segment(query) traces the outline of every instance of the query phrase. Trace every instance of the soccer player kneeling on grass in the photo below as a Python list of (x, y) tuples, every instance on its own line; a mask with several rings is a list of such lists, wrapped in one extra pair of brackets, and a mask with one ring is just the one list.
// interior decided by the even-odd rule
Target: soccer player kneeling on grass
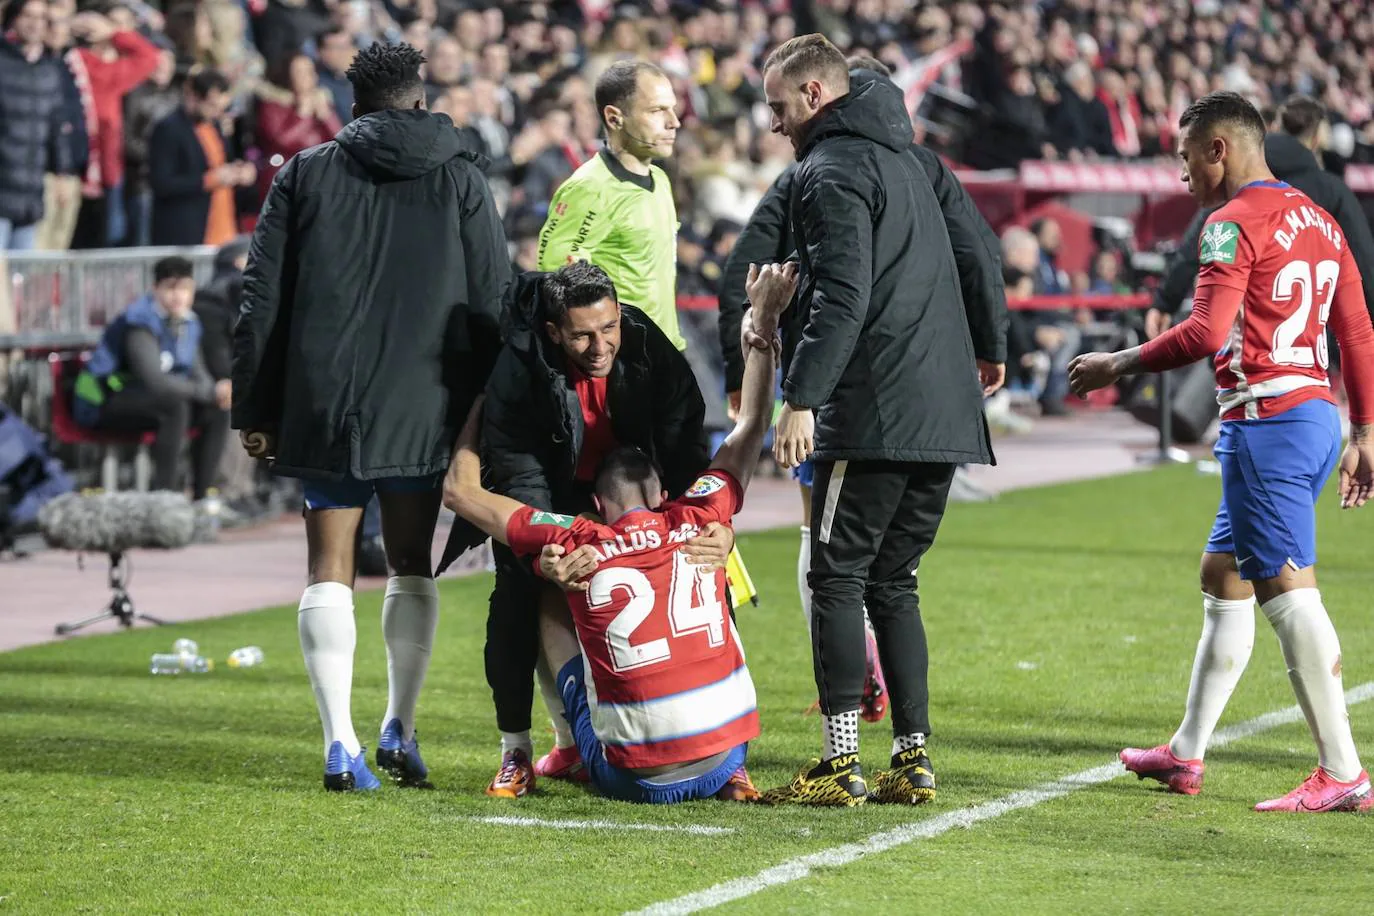
[[(693, 566), (682, 553), (686, 540), (712, 521), (727, 525), (740, 507), (771, 420), (775, 351), (750, 352), (744, 382), (744, 400), (737, 424), (710, 465), (682, 497), (667, 502), (652, 462), (637, 449), (618, 448), (605, 459), (595, 481), (595, 502), (606, 523), (545, 512), (482, 489), (478, 450), (479, 408), (468, 419), (445, 484), (445, 504), (521, 556), (534, 557), (549, 543), (571, 552), (589, 545), (601, 559), (585, 590), (568, 592), (571, 620), (564, 609), (541, 611), (540, 643), (556, 682), (583, 761), (594, 786), (606, 796), (633, 802), (668, 803), (711, 797), (748, 802), (759, 797), (744, 767), (748, 742), (759, 734), (755, 692), (734, 625), (725, 607), (725, 573)], [(771, 265), (751, 271), (750, 296), (770, 338), (796, 287), (795, 267)]]
[[(1261, 811), (1364, 811), (1374, 806), (1369, 776), (1361, 765), (1352, 737), (1342, 685), (1340, 643), (1316, 585), (1315, 503), (1328, 477), (1339, 463), (1341, 506), (1352, 509), (1366, 502), (1374, 485), (1374, 338), (1357, 267), (1335, 220), (1300, 191), (1273, 178), (1263, 152), (1265, 124), (1253, 105), (1235, 93), (1217, 92), (1196, 101), (1181, 117), (1178, 149), (1189, 190), (1202, 206), (1218, 206), (1201, 234), (1195, 307), (1188, 320), (1142, 347), (1110, 354), (1084, 354), (1070, 364), (1070, 383), (1078, 395), (1112, 384), (1124, 373), (1171, 370), (1211, 355), (1215, 363), (1222, 424), (1215, 451), (1222, 468), (1222, 499), (1200, 568), (1205, 614), (1182, 723), (1169, 743), (1149, 749), (1126, 748), (1120, 756), (1129, 771), (1164, 782), (1174, 792), (1196, 795), (1202, 787), (1205, 749), (1252, 652), (1256, 595), (1279, 641), (1295, 693), (1318, 747), (1319, 765), (1293, 792), (1255, 806)], [(1349, 445), (1342, 454), (1340, 418), (1329, 387), (1325, 327), (1329, 316), (1344, 355), (1352, 425)]]

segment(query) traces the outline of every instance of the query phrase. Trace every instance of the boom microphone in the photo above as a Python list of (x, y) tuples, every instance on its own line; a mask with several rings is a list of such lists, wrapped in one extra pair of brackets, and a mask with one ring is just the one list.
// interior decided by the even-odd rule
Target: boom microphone
[(166, 491), (148, 493), (122, 492), (85, 495), (70, 493), (59, 496), (45, 504), (38, 514), (39, 529), (50, 547), (81, 552), (120, 554), (133, 548), (176, 549), (190, 544), (195, 530), (195, 511), (184, 495)]

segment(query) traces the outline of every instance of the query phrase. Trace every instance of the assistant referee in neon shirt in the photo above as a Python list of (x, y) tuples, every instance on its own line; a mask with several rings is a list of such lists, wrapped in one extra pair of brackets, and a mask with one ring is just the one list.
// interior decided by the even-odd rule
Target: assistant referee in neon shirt
[(680, 122), (676, 113), (677, 100), (668, 77), (655, 65), (640, 61), (618, 61), (601, 74), (595, 85), (595, 102), (606, 130), (607, 144), (562, 184), (554, 196), (539, 241), (539, 271), (554, 271), (573, 260), (587, 260), (601, 268), (612, 279), (622, 303), (633, 305), (648, 315), (680, 350), (686, 350), (676, 311), (676, 245), (678, 221), (671, 185), (665, 172), (652, 161), (671, 156)]

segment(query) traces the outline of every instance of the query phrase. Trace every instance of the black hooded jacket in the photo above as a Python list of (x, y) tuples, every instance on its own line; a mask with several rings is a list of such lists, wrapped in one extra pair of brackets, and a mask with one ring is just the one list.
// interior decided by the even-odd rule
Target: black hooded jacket
[[(574, 480), (584, 434), (583, 412), (577, 395), (569, 380), (561, 351), (543, 331), (541, 285), (546, 273), (521, 274), (512, 285), (501, 327), (505, 344), (488, 381), (483, 412), (482, 445), (485, 487), (536, 508), (571, 514), (583, 510)], [(685, 492), (711, 461), (704, 426), (705, 405), (690, 364), (652, 320), (633, 306), (622, 305), (621, 340), (608, 381), (607, 406), (618, 445), (638, 447), (659, 465), (665, 490), (675, 495)], [(485, 538), (477, 529), (459, 519), (454, 525), (438, 572)]]
[(510, 279), (510, 261), (504, 231), (482, 170), (486, 160), (464, 147), (449, 117), (420, 110), (389, 110), (366, 115), (345, 126), (335, 140), (299, 153), (275, 177), (251, 243), (233, 349), (233, 426), (239, 429), (277, 429), (277, 473), (322, 479), (426, 476), (446, 470), (454, 441), (476, 396), (482, 391), (499, 347), (500, 306)]
[[(1374, 238), (1368, 220), (1355, 195), (1339, 177), (1323, 169), (1312, 152), (1293, 136), (1280, 132), (1266, 134), (1264, 147), (1267, 164), (1275, 177), (1292, 185), (1304, 193), (1332, 216), (1340, 227), (1360, 272), (1367, 306), (1374, 318)], [(1215, 208), (1204, 208), (1194, 218), (1185, 231), (1154, 296), (1154, 307), (1170, 315), (1177, 312), (1193, 286), (1199, 269), (1199, 239), (1205, 223)]]
[[(909, 151), (923, 167), (935, 192), (955, 256), (967, 319), (977, 358), (996, 363), (1005, 362), (1008, 319), (998, 239), (961, 183), (936, 152), (914, 143)], [(719, 307), (719, 333), (726, 370), (726, 391), (740, 391), (745, 361), (739, 341), (746, 299), (745, 287), (749, 265), (787, 261), (796, 254), (789, 211), (794, 164), (782, 171), (761, 199), (727, 259), (720, 284)], [(788, 367), (795, 342), (794, 324), (796, 310), (790, 310), (784, 317), (784, 370)], [(851, 88), (881, 77), (869, 70), (851, 70)]]
[(884, 460), (914, 462), (990, 463), (992, 453), (957, 267), (942, 212), (926, 171), (911, 153), (912, 127), (900, 90), (888, 80), (873, 80), (840, 99), (815, 120), (798, 157), (790, 209), (802, 270), (798, 304), (804, 315), (801, 335), (782, 388), (789, 405), (816, 410), (815, 457), (821, 460)]

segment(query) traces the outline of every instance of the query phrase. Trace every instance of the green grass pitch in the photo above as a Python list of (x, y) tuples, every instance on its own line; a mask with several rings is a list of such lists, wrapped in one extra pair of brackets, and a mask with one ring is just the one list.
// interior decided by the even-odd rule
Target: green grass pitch
[[(647, 906), (810, 854), (1109, 762), (1121, 746), (1165, 741), (1179, 719), (1201, 616), (1195, 570), (1217, 495), (1217, 478), (1175, 468), (1121, 478), (1010, 494), (991, 504), (953, 506), (919, 579), (932, 651), (933, 753), (941, 794), (931, 807), (820, 811), (697, 803), (664, 810), (607, 802), (569, 785), (543, 783), (537, 796), (516, 802), (487, 799), (481, 792), (497, 765), (498, 743), (481, 661), (488, 577), (443, 582), (443, 617), (419, 716), (421, 742), (438, 789), (337, 797), (322, 791), (319, 725), (297, 645), (295, 608), (279, 608), (212, 621), (83, 639), (0, 655), (0, 913), (338, 912), (617, 913)], [(1252, 803), (1288, 791), (1310, 771), (1316, 758), (1304, 724), (1278, 727), (1214, 752), (1203, 795), (1184, 799), (1128, 777), (810, 875), (725, 905), (726, 912), (983, 913), (1215, 913), (1368, 912), (1374, 904), (1369, 817), (1256, 815)], [(740, 611), (739, 625), (759, 694), (764, 733), (751, 749), (750, 770), (760, 788), (784, 782), (818, 746), (818, 721), (802, 714), (815, 697), (808, 646), (795, 594), (796, 530), (740, 538), (764, 604)], [(1343, 642), (1347, 689), (1374, 680), (1374, 508), (1341, 513), (1329, 487), (1321, 511), (1321, 586)], [(354, 717), (360, 736), (374, 746), (387, 689), (378, 592), (359, 595)], [(1261, 618), (1254, 657), (1222, 726), (1294, 704), (1276, 642)], [(242, 644), (263, 645), (268, 661), (262, 668), (165, 679), (148, 675), (147, 657), (187, 635), (220, 659)], [(871, 771), (886, 761), (891, 736), (887, 722), (862, 727), (863, 756)], [(1358, 743), (1374, 759), (1374, 702), (1350, 710)], [(508, 815), (605, 825), (572, 829), (484, 822)], [(715, 833), (628, 829), (630, 825), (719, 828)], [(542, 713), (536, 709), (537, 751), (549, 746)]]

